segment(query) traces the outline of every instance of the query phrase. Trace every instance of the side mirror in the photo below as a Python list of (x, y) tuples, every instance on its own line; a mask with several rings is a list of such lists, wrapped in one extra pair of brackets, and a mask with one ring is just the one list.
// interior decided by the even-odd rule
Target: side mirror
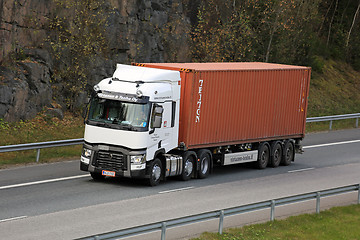
[(162, 115), (162, 114), (164, 110), (162, 106), (155, 106), (154, 114), (155, 112), (156, 116), (158, 114)]
[(90, 108), (90, 99), (84, 107), (83, 106), (83, 111), (82, 115), (84, 122), (84, 124), (86, 124), (86, 120), (88, 116)]
[(162, 114), (164, 110), (162, 106), (156, 104), (154, 107), (154, 108), (151, 119), (151, 128), (152, 128), (150, 132), (148, 133), (152, 134), (155, 130), (155, 128), (161, 128), (162, 122)]

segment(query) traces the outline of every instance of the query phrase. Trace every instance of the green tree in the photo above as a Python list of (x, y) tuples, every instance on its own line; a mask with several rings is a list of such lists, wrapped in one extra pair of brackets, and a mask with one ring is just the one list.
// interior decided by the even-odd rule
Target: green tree
[(105, 37), (106, 16), (105, 9), (105, 2), (96, 0), (55, 0), (57, 7), (54, 15), (51, 20), (49, 27), (51, 32), (50, 43), (55, 61), (53, 78), (55, 85), (60, 82), (63, 89), (55, 89), (63, 95), (70, 110), (74, 108), (74, 101), (80, 92), (84, 90), (90, 76), (91, 64), (95, 62), (97, 57), (103, 55), (108, 51), (107, 46), (107, 41)]
[(194, 61), (204, 62), (213, 61), (223, 62), (226, 61), (247, 61), (251, 59), (253, 54), (252, 49), (252, 44), (256, 38), (252, 35), (252, 30), (249, 26), (249, 21), (242, 10), (237, 8), (233, 3), (233, 1), (225, 1), (225, 3), (219, 3), (214, 0), (201, 3), (198, 14), (198, 22), (192, 33), (192, 48), (191, 50)]

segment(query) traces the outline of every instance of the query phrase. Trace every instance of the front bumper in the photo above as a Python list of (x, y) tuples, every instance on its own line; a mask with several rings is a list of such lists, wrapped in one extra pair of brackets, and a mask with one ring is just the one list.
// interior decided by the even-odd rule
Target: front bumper
[(97, 173), (101, 174), (103, 170), (115, 172), (115, 177), (121, 177), (144, 178), (148, 177), (146, 169), (135, 170), (131, 168), (130, 156), (144, 154), (146, 150), (129, 150), (121, 147), (105, 145), (95, 145), (84, 143), (84, 148), (90, 149), (92, 152), (91, 156), (87, 158), (81, 155), (80, 170), (85, 171)]

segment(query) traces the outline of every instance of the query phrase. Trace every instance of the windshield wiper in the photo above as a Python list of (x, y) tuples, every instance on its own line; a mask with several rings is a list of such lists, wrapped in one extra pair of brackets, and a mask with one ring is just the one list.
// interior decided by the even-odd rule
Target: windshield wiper
[(136, 130), (133, 125), (129, 124), (122, 124), (122, 127), (125, 129), (133, 131), (137, 131)]

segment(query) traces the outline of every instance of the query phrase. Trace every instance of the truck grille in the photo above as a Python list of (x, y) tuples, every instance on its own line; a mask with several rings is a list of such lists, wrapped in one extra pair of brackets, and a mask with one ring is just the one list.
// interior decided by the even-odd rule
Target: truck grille
[(99, 151), (97, 154), (95, 166), (103, 169), (110, 170), (118, 171), (127, 170), (126, 157), (121, 153)]

